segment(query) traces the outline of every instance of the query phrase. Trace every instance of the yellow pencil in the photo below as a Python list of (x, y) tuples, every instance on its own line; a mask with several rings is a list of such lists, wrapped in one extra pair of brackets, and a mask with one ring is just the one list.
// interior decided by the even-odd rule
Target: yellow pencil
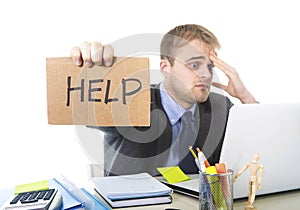
[(197, 166), (200, 171), (201, 169), (200, 168), (200, 164), (197, 156), (193, 150), (192, 146), (190, 146), (189, 149), (192, 154), (194, 157), (196, 166)]
[(197, 158), (197, 156), (193, 150), (192, 146), (190, 146), (189, 149), (192, 154), (193, 155), (196, 160)]

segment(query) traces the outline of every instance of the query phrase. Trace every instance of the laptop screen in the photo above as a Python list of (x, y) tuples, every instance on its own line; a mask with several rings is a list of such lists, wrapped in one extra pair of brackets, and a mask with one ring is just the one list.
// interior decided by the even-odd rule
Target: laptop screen
[[(257, 191), (257, 195), (286, 191), (300, 188), (300, 181), (299, 177), (300, 169), (298, 166), (300, 158), (300, 103), (287, 103), (285, 104), (246, 104), (236, 105), (231, 108), (228, 121), (220, 159), (220, 162), (226, 162), (228, 167), (234, 170), (234, 175), (247, 163), (251, 163), (255, 152), (260, 154), (259, 164), (263, 165), (264, 171), (261, 189)], [(234, 198), (248, 197), (249, 167), (237, 180), (234, 184)]]

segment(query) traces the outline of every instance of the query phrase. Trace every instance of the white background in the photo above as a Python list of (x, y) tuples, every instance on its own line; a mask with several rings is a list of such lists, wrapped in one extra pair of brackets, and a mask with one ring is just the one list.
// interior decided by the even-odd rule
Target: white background
[[(218, 54), (225, 61), (236, 68), (247, 87), (261, 103), (300, 102), (299, 85), (299, 56), (300, 40), (299, 23), (300, 15), (297, 1), (288, 0), (274, 1), (253, 0), (249, 1), (232, 0), (220, 1), (213, 0), (179, 1), (142, 1), (138, 0), (130, 1), (93, 1), (89, 0), (81, 1), (74, 0), (70, 1), (54, 0), (42, 1), (24, 0), (12, 0), (0, 2), (0, 31), (1, 80), (0, 84), (1, 94), (1, 102), (0, 117), (1, 121), (0, 144), (0, 188), (11, 187), (18, 184), (50, 178), (63, 174), (72, 181), (78, 183), (87, 178), (87, 172), (86, 165), (91, 162), (81, 148), (74, 126), (65, 126), (47, 125), (46, 76), (45, 61), (46, 57), (54, 57), (69, 56), (70, 48), (87, 40), (91, 41), (98, 40), (104, 43), (109, 43), (127, 36), (143, 33), (165, 33), (178, 24), (196, 23), (206, 27), (216, 34), (222, 44), (222, 48)], [(158, 81), (159, 77), (153, 76), (151, 81)]]

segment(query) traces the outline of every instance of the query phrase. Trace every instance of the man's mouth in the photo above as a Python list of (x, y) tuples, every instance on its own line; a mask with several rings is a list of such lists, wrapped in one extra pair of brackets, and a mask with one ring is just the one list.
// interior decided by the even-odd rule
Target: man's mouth
[(195, 87), (202, 89), (209, 89), (209, 86), (206, 84), (201, 83), (197, 83), (196, 85), (195, 83)]

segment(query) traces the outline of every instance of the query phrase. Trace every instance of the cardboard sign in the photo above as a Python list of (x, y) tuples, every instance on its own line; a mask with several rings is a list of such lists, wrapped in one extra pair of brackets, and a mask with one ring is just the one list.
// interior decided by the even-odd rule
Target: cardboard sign
[(77, 67), (70, 58), (46, 58), (47, 83), (48, 119), (48, 124), (69, 125), (111, 126), (150, 126), (150, 81), (149, 62), (148, 58), (135, 58), (129, 57), (127, 58), (116, 58), (112, 67), (94, 66), (90, 68), (86, 67)]

